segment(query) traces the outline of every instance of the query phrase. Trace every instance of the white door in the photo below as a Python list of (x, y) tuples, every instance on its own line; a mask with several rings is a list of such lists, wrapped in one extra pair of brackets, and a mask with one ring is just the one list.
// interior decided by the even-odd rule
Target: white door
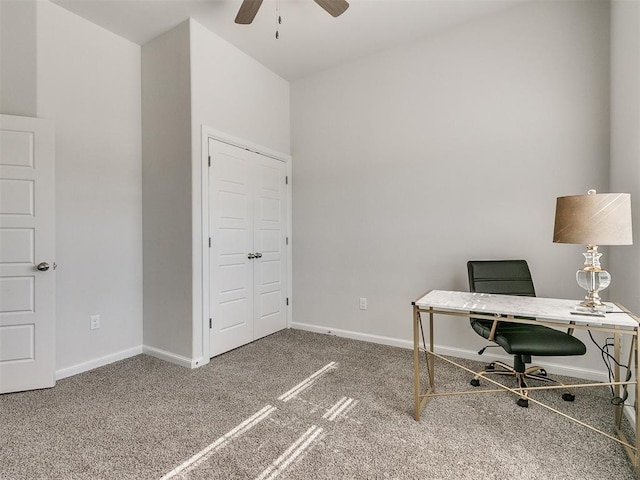
[(52, 124), (45, 120), (35, 118), (0, 115), (0, 393), (51, 387), (55, 384), (55, 283), (54, 260), (54, 145)]
[(255, 170), (254, 207), (255, 216), (254, 225), (254, 247), (257, 257), (254, 261), (254, 340), (286, 328), (287, 321), (286, 298), (286, 202), (286, 167), (284, 163), (269, 157), (254, 154)]
[(210, 333), (210, 355), (215, 356), (287, 327), (286, 303), (286, 206), (285, 166), (284, 162), (218, 141), (209, 139), (209, 152), (211, 166), (209, 173), (209, 224), (211, 241), (210, 260), (210, 315), (212, 322)]
[(212, 327), (210, 331), (210, 355), (214, 356), (252, 341), (253, 337), (252, 307), (253, 297), (253, 261), (247, 257), (253, 250), (253, 214), (251, 166), (249, 152), (218, 141), (209, 140), (209, 154), (211, 158), (211, 167), (209, 171), (209, 205), (211, 246), (210, 255), (210, 313), (212, 320)]

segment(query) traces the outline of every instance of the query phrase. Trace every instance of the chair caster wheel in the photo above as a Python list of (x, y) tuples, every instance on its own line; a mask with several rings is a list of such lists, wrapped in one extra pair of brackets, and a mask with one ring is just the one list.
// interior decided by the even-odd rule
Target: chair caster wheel
[(562, 396), (563, 401), (572, 402), (575, 400), (575, 395), (574, 395), (570, 393), (565, 393)]
[(527, 408), (529, 404), (528, 399), (520, 398), (517, 401), (517, 405), (524, 408)]
[(544, 369), (540, 369), (539, 371), (539, 375), (546, 377), (547, 375), (547, 371)]
[(470, 383), (472, 386), (477, 387), (481, 384), (480, 383), (479, 379), (475, 379), (475, 378), (471, 380)]
[(491, 362), (493, 363), (488, 364), (485, 369), (485, 370), (489, 371), (490, 370), (495, 370), (495, 363)]

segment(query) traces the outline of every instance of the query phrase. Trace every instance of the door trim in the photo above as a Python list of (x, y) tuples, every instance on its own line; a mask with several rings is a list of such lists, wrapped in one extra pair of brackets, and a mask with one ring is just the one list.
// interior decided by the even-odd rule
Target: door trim
[[(210, 284), (209, 257), (209, 188), (208, 143), (210, 139), (222, 142), (284, 162), (286, 166), (286, 174), (289, 180), (286, 186), (287, 206), (286, 225), (289, 242), (287, 252), (287, 297), (289, 301), (287, 309), (287, 328), (291, 328), (293, 299), (292, 278), (292, 191), (291, 185), (292, 156), (271, 149), (241, 138), (233, 136), (202, 124), (201, 133), (201, 167), (200, 174), (201, 178), (200, 213), (201, 235), (200, 239), (201, 257), (199, 261), (201, 272), (200, 279), (201, 315), (199, 322), (194, 319), (194, 331), (200, 323), (200, 331), (202, 358), (200, 362), (196, 362), (195, 367), (208, 363), (210, 358), (209, 333), (209, 288)], [(195, 269), (198, 264), (193, 264)]]

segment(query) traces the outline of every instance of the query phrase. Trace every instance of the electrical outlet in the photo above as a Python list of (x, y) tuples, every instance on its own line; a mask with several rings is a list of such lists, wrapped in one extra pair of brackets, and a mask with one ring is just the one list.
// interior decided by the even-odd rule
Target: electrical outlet
[(99, 329), (100, 327), (100, 315), (91, 315), (90, 320), (90, 329), (92, 330)]
[(367, 298), (360, 298), (359, 301), (359, 306), (360, 310), (366, 310), (367, 308)]

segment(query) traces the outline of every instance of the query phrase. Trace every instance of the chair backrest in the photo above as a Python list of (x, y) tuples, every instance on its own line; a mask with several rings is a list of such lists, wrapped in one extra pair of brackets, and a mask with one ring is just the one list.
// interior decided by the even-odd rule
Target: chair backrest
[(486, 260), (484, 261), (468, 261), (467, 264), (469, 283), (469, 288), (471, 292), (526, 296), (536, 296), (531, 274), (526, 260)]

